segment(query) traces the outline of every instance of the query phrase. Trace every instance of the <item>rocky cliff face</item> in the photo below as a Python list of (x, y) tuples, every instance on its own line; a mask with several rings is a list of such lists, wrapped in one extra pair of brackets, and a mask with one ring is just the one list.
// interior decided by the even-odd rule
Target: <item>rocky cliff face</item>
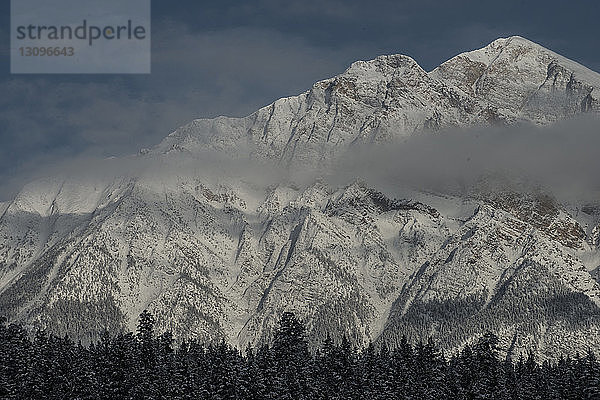
[(176, 130), (155, 148), (135, 157), (160, 165), (149, 172), (98, 177), (71, 177), (31, 183), (10, 203), (0, 204), (0, 312), (13, 320), (90, 340), (104, 329), (134, 329), (138, 313), (147, 308), (157, 316), (159, 329), (172, 329), (176, 336), (213, 340), (224, 338), (240, 346), (268, 339), (281, 312), (292, 309), (305, 319), (314, 341), (346, 334), (358, 345), (373, 340), (395, 341), (402, 335), (443, 337), (447, 348), (457, 348), (489, 328), (500, 332), (505, 349), (516, 352), (533, 344), (547, 357), (600, 344), (600, 286), (590, 272), (598, 265), (598, 220), (592, 206), (575, 212), (542, 193), (483, 192), (465, 197), (408, 191), (401, 198), (377, 191), (366, 181), (336, 187), (322, 181), (300, 184), (257, 185), (239, 177), (216, 178), (205, 171), (160, 167), (161, 163), (208, 152), (244, 156), (282, 166), (325, 166), (356, 144), (384, 143), (421, 132), (479, 124), (509, 124), (525, 121), (543, 125), (578, 113), (599, 111), (600, 75), (522, 38), (498, 39), (482, 49), (458, 55), (428, 73), (409, 57), (397, 55), (356, 62), (344, 74), (319, 82), (300, 96), (281, 99), (245, 118), (198, 120)]
[(409, 135), (418, 131), (473, 124), (506, 124), (525, 121), (541, 124), (553, 122), (580, 112), (600, 110), (600, 75), (582, 66), (521, 37), (496, 40), (484, 48), (456, 56), (428, 73), (409, 57), (401, 55), (382, 56), (370, 61), (356, 61), (342, 75), (316, 83), (309, 91), (295, 97), (283, 98), (245, 118), (219, 118), (212, 120), (197, 120), (173, 132), (153, 151), (164, 152), (176, 150), (195, 152), (201, 149), (252, 152), (253, 156), (311, 165), (317, 162), (326, 162), (353, 144), (378, 142)]

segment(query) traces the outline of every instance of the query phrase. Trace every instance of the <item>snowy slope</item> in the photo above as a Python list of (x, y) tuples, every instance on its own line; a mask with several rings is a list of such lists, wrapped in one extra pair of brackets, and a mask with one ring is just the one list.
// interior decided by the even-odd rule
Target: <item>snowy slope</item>
[(324, 167), (356, 144), (384, 143), (424, 131), (477, 124), (508, 124), (524, 120), (543, 125), (581, 112), (598, 111), (599, 75), (521, 37), (498, 40), (481, 49), (459, 55), (428, 73), (408, 56), (394, 55), (354, 63), (341, 75), (317, 83), (304, 94), (279, 100), (246, 117), (197, 120), (174, 131), (157, 146), (127, 161), (145, 166), (125, 173), (116, 167), (106, 174), (86, 172), (32, 182), (12, 202), (0, 204), (0, 313), (27, 324), (90, 340), (103, 330), (134, 329), (138, 313), (147, 307), (157, 316), (159, 329), (171, 329), (179, 337), (196, 337), (202, 340), (226, 339), (241, 346), (269, 339), (281, 311), (294, 310), (306, 321), (313, 340), (346, 334), (359, 345), (379, 338), (394, 342), (401, 334), (445, 336), (447, 348), (455, 348), (492, 326), (517, 353), (533, 343), (542, 355), (555, 356), (558, 350), (552, 343), (560, 341), (559, 351), (572, 352), (600, 343), (600, 286), (589, 271), (597, 267), (600, 221), (590, 208), (566, 207), (541, 194), (483, 193), (464, 197), (407, 191), (402, 195), (377, 192), (368, 182), (354, 182), (337, 187), (317, 179), (313, 182), (269, 181), (268, 174), (245, 172), (244, 163), (207, 168), (209, 154), (224, 154), (237, 160), (250, 159), (269, 165)]
[(477, 99), (482, 105), (486, 105), (489, 113), (496, 119), (514, 121), (523, 119), (541, 123), (552, 122), (582, 111), (600, 111), (600, 76), (587, 68), (521, 37), (516, 36), (504, 39), (499, 39), (481, 49), (461, 54), (442, 64), (431, 72), (430, 76), (451, 83)]
[(600, 78), (598, 74), (523, 38), (497, 39), (485, 48), (456, 56), (427, 74), (412, 58), (402, 55), (382, 56), (370, 61), (356, 61), (342, 75), (316, 83), (309, 91), (298, 96), (281, 99), (245, 118), (220, 117), (213, 120), (197, 120), (173, 132), (154, 151), (158, 152), (181, 151), (195, 152), (205, 149), (242, 153), (251, 152), (254, 157), (280, 160), (284, 163), (296, 162), (302, 164), (326, 163), (353, 144), (384, 141), (404, 136), (423, 129), (431, 130), (476, 123), (511, 123), (524, 120), (544, 124), (584, 111), (599, 111)]

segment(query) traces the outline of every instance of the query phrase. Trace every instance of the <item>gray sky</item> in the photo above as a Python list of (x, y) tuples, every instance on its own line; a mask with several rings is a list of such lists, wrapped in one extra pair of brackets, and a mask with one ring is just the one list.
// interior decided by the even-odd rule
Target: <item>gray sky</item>
[(380, 54), (402, 53), (410, 55), (428, 71), (459, 52), (481, 47), (498, 37), (521, 35), (600, 72), (600, 53), (598, 19), (600, 4), (597, 0), (559, 1), (377, 1), (227, 1), (154, 1), (152, 5), (152, 75), (10, 75), (8, 52), (10, 23), (8, 1), (2, 2), (0, 32), (0, 94), (0, 200), (9, 198), (33, 172), (59, 160), (73, 157), (123, 155), (154, 145), (178, 126), (195, 118), (221, 115), (244, 116), (280, 97), (301, 93), (316, 81), (340, 73), (354, 60), (373, 58)]

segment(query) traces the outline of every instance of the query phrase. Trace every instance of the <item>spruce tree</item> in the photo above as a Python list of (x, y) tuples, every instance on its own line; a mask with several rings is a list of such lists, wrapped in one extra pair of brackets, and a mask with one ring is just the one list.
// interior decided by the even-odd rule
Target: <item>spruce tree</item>
[(136, 375), (138, 379), (138, 383), (133, 388), (133, 396), (144, 398), (158, 398), (160, 393), (158, 383), (158, 378), (156, 374), (156, 364), (157, 358), (156, 342), (154, 336), (154, 329), (155, 319), (146, 309), (140, 314), (136, 337), (137, 341), (137, 350)]
[(279, 399), (305, 399), (309, 397), (310, 391), (308, 376), (309, 375), (310, 355), (306, 338), (304, 326), (298, 318), (291, 312), (285, 312), (282, 316), (277, 330), (275, 331), (272, 350), (275, 364), (275, 386), (274, 390)]
[(498, 350), (498, 338), (490, 332), (486, 332), (478, 341), (474, 348), (474, 352), (476, 367), (476, 380), (474, 384), (474, 393), (476, 399), (495, 399), (499, 397), (501, 390)]

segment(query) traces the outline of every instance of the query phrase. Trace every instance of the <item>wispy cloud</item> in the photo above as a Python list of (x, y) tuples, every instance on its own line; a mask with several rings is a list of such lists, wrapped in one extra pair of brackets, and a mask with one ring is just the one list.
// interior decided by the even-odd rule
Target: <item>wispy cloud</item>
[(332, 184), (339, 185), (358, 179), (392, 192), (397, 188), (409, 188), (446, 193), (467, 194), (484, 183), (509, 185), (511, 189), (522, 190), (542, 189), (551, 193), (561, 200), (568, 201), (600, 203), (600, 158), (597, 151), (600, 147), (600, 119), (596, 116), (584, 116), (547, 127), (527, 125), (504, 128), (480, 127), (418, 135), (402, 143), (357, 149), (344, 156), (328, 175)]

